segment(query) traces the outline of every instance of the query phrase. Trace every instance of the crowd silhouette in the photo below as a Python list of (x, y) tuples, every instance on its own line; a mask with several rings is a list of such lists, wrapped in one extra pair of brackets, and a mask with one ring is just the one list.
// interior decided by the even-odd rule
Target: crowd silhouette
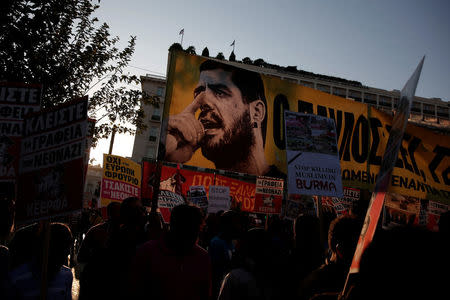
[[(388, 229), (378, 228), (373, 241), (363, 253), (359, 273), (353, 277), (347, 289), (342, 293), (366, 211), (361, 208), (361, 203), (346, 215), (334, 218), (330, 223), (322, 225), (315, 215), (300, 215), (294, 222), (277, 216), (260, 216), (262, 221), (255, 221), (255, 216), (238, 210), (222, 211), (205, 215), (198, 207), (188, 204), (179, 205), (172, 209), (170, 224), (164, 224), (157, 212), (147, 212), (139, 199), (132, 197), (120, 203), (113, 202), (107, 206), (107, 220), (97, 224), (97, 216), (90, 218), (82, 217), (76, 222), (69, 220), (48, 223), (42, 222), (14, 228), (14, 207), (10, 201), (1, 201), (0, 214), (0, 281), (0, 299), (39, 299), (45, 293), (47, 299), (72, 299), (73, 267), (75, 276), (79, 281), (78, 299), (231, 299), (334, 299), (347, 300), (370, 299), (443, 299), (447, 297), (446, 285), (450, 245), (450, 212), (441, 214), (438, 233), (417, 226), (401, 226)], [(42, 276), (46, 277), (46, 290), (42, 288)], [(45, 242), (48, 242), (48, 258), (45, 254)], [(324, 244), (322, 229), (328, 238)], [(86, 220), (91, 220), (95, 224), (86, 225)], [(42, 271), (45, 264), (46, 276)]]

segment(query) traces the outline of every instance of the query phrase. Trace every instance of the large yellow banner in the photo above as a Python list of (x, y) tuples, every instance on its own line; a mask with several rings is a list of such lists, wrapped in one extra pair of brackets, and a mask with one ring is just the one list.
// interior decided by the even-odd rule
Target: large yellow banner
[[(222, 169), (251, 174), (281, 177), (286, 173), (286, 163), (283, 110), (316, 114), (334, 119), (336, 124), (343, 185), (350, 187), (373, 189), (389, 135), (392, 116), (367, 105), (325, 93), (274, 77), (240, 69), (246, 65), (215, 60), (176, 51), (171, 53), (170, 58), (164, 116), (166, 128), (162, 131), (162, 141), (166, 142), (165, 160), (200, 167)], [(401, 194), (450, 204), (450, 137), (408, 123), (392, 178), (389, 191)], [(263, 91), (261, 96), (261, 83)]]

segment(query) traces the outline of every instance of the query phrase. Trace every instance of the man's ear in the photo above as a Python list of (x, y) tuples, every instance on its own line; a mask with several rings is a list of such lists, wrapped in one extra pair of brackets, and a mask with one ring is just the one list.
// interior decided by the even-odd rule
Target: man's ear
[(266, 113), (266, 107), (263, 101), (261, 100), (255, 100), (249, 104), (250, 115), (252, 122), (262, 123), (265, 117)]

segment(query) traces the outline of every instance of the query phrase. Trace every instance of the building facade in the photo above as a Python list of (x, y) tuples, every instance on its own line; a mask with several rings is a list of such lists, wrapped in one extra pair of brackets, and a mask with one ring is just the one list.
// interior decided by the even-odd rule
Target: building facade
[(158, 149), (160, 135), (161, 121), (164, 104), (166, 81), (165, 77), (152, 75), (148, 75), (144, 76), (141, 76), (141, 86), (145, 96), (143, 101), (141, 101), (141, 106), (144, 111), (144, 121), (147, 126), (147, 128), (136, 134), (134, 142), (132, 155), (131, 159), (136, 162), (140, 163), (143, 157), (156, 158)]

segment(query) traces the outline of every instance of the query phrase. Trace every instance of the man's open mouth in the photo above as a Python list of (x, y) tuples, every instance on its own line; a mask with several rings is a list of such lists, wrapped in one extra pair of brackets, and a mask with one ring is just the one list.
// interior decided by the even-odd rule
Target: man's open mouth
[(199, 121), (202, 123), (202, 124), (205, 130), (212, 129), (216, 129), (221, 128), (221, 124), (217, 122), (210, 120), (203, 119)]

